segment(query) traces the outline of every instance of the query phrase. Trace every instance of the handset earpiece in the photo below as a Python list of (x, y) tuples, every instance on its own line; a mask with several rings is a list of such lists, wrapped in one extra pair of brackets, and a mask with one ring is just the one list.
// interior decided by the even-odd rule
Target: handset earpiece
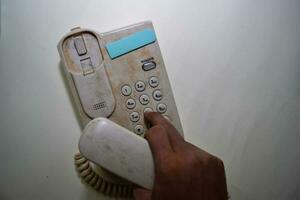
[(113, 95), (111, 87), (105, 68), (105, 66), (100, 46), (99, 38), (98, 34), (92, 31), (78, 28), (74, 29), (60, 41), (58, 47), (60, 53), (64, 64), (66, 72), (70, 74), (82, 107), (84, 111), (90, 118), (103, 117), (107, 117), (111, 115), (115, 107), (115, 99)]

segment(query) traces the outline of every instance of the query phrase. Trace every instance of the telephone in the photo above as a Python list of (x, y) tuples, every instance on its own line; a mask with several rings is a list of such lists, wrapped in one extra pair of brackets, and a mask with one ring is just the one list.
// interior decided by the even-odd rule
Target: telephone
[[(139, 136), (143, 137), (147, 128), (143, 116), (144, 112), (154, 111), (160, 113), (174, 125), (179, 132), (183, 135), (183, 131), (173, 95), (156, 36), (153, 26), (151, 22), (144, 22), (100, 34), (88, 29), (74, 28), (61, 39), (58, 45), (58, 50), (61, 57), (65, 72), (75, 105), (78, 111), (79, 119), (84, 127), (93, 119), (98, 118), (105, 118), (130, 131)], [(110, 172), (109, 171), (90, 162), (82, 155), (79, 153), (75, 155), (75, 164), (80, 175), (87, 183), (102, 193), (117, 197), (128, 197), (132, 195), (132, 183)]]

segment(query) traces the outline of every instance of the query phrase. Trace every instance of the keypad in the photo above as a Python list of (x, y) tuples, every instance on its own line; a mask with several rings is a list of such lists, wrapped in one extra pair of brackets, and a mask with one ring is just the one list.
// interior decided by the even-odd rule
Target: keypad
[[(138, 135), (143, 135), (145, 131), (146, 125), (141, 124), (143, 121), (143, 113), (156, 111), (162, 114), (167, 112), (167, 106), (163, 99), (163, 91), (159, 87), (160, 83), (159, 82), (159, 78), (155, 76), (151, 76), (145, 80), (138, 80), (130, 84), (125, 84), (121, 86), (121, 92), (124, 97), (125, 95), (124, 102), (125, 105), (128, 110), (129, 115), (129, 119), (132, 123), (132, 131)], [(132, 91), (132, 88), (136, 90)]]

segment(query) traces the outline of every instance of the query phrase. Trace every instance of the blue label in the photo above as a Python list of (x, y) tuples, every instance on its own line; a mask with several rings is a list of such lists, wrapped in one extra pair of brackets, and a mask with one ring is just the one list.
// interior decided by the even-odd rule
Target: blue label
[(113, 59), (137, 49), (149, 44), (155, 42), (156, 38), (154, 31), (150, 29), (145, 29), (145, 30), (138, 32), (135, 33), (116, 41), (106, 44), (106, 48), (108, 52), (111, 59)]

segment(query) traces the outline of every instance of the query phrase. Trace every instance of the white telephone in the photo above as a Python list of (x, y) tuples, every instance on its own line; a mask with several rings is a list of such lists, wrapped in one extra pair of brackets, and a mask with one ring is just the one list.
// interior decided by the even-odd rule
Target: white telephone
[[(103, 160), (92, 159), (90, 155), (96, 155), (82, 146), (89, 144), (86, 136), (90, 134), (90, 138), (94, 138), (94, 140), (101, 138), (95, 128), (103, 130), (103, 134), (126, 131), (130, 134), (134, 133), (139, 136), (143, 136), (147, 128), (143, 116), (144, 112), (155, 111), (164, 115), (176, 128), (183, 136), (183, 132), (172, 91), (154, 30), (153, 26), (151, 22), (144, 22), (100, 34), (90, 30), (78, 28), (73, 29), (61, 39), (58, 45), (58, 49), (64, 65), (65, 72), (75, 104), (78, 110), (79, 117), (83, 127), (90, 123), (85, 129), (83, 138), (79, 145), (81, 152), (89, 159), (102, 166), (98, 167), (87, 161), (85, 157), (80, 154), (75, 154), (75, 163), (80, 175), (85, 181), (96, 189), (103, 193), (117, 197), (128, 197), (132, 195), (132, 185), (130, 181), (137, 183), (145, 187), (151, 188), (152, 181), (145, 182), (134, 175), (130, 179), (130, 174), (122, 173), (124, 169), (120, 168), (116, 171), (107, 165), (108, 156)], [(119, 135), (139, 141), (143, 141), (131, 135), (127, 137), (124, 135)], [(152, 169), (147, 171), (149, 177), (153, 178)], [(115, 131), (107, 131), (107, 127), (111, 127), (110, 129)], [(119, 176), (106, 171), (108, 170), (112, 171)], [(141, 162), (143, 165), (144, 160), (132, 162)], [(105, 145), (101, 141), (98, 145)], [(105, 126), (100, 126), (101, 123), (107, 125)], [(122, 145), (122, 141), (118, 142)], [(102, 152), (104, 148), (100, 148)], [(96, 151), (97, 147), (93, 149)], [(143, 171), (142, 174), (147, 172)]]

